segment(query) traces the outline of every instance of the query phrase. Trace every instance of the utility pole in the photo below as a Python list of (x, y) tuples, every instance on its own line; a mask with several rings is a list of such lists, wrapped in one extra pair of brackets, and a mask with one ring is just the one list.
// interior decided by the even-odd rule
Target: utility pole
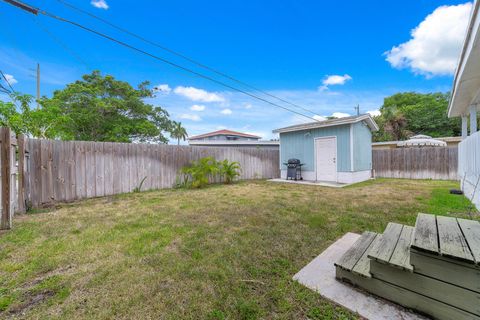
[(360, 115), (360, 108), (358, 103), (356, 107), (353, 108), (357, 111), (356, 112), (357, 116)]
[(37, 109), (41, 108), (40, 107), (40, 102), (39, 104), (40, 98), (40, 65), (41, 64), (37, 63), (37, 70), (36, 83), (36, 87), (37, 105)]

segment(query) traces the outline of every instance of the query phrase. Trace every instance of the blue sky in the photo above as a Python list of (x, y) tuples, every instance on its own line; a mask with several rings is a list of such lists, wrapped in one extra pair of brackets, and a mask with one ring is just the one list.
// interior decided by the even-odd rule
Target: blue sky
[[(471, 5), (464, 1), (291, 1), (162, 1), (68, 0), (73, 4), (112, 22), (262, 89), (312, 110), (319, 116), (354, 114), (354, 105), (359, 104), (362, 112), (378, 110), (385, 96), (402, 91), (434, 92), (450, 90), (455, 65), (462, 43)], [(182, 121), (190, 135), (226, 128), (258, 134), (266, 138), (272, 138), (272, 129), (308, 120), (191, 75), (65, 24), (42, 16), (34, 17), (2, 2), (0, 6), (0, 69), (8, 75), (17, 91), (35, 94), (34, 68), (39, 61), (42, 71), (42, 95), (47, 95), (95, 69), (135, 85), (145, 80), (163, 89), (149, 102), (165, 107), (174, 119)], [(203, 71), (180, 59), (130, 37), (79, 13), (68, 9), (56, 0), (31, 0), (26, 2), (89, 26), (181, 64)]]

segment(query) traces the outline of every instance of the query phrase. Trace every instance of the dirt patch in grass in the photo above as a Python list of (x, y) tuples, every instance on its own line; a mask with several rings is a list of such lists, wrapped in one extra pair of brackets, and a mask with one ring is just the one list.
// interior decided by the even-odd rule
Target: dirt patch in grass
[(43, 302), (54, 295), (56, 293), (50, 290), (46, 290), (41, 292), (24, 295), (22, 298), (24, 300), (22, 303), (15, 305), (10, 308), (8, 312), (12, 315), (25, 314), (28, 310), (33, 308), (38, 304), (42, 303)]
[(463, 197), (448, 194), (449, 188), (458, 188), (458, 183), (445, 181), (421, 181), (379, 179), (341, 189), (312, 186), (271, 183), (263, 181), (246, 182), (225, 186), (218, 185), (198, 190), (165, 190), (122, 195), (57, 206), (56, 209), (17, 217), (14, 222), (14, 229), (0, 235), (0, 316), (30, 319), (55, 318), (122, 319), (138, 318), (187, 319), (353, 319), (357, 316), (331, 303), (312, 291), (291, 280), (292, 276), (345, 232), (382, 231), (389, 221), (413, 225), (418, 211), (467, 217), (469, 202)]

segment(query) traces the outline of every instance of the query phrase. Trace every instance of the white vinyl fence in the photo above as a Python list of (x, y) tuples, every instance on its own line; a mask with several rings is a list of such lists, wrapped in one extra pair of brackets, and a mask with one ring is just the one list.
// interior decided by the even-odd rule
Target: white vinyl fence
[(459, 153), (458, 174), (461, 179), (461, 185), (466, 197), (472, 200), (476, 207), (480, 209), (480, 132), (477, 132), (470, 136), (459, 144)]

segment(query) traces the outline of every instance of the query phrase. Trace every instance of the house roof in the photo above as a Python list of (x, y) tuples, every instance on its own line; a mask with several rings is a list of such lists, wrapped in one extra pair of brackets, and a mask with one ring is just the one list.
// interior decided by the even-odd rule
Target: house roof
[(220, 130), (195, 136), (189, 137), (188, 140), (193, 140), (200, 139), (213, 136), (222, 135), (230, 135), (243, 137), (248, 138), (252, 138), (259, 139), (262, 137), (258, 136), (244, 133), (223, 129), (224, 130)]
[(189, 141), (189, 145), (214, 146), (223, 146), (227, 145), (238, 146), (277, 146), (280, 144), (278, 140), (266, 141), (259, 140), (259, 141), (234, 140), (204, 140), (206, 141), (192, 140), (194, 141)]
[(476, 105), (480, 104), (480, 34), (479, 30), (480, 22), (479, 12), (480, 2), (477, 0), (474, 3), (465, 41), (455, 75), (448, 111), (448, 117), (460, 116), (468, 114), (468, 109), (470, 105)]
[(365, 121), (372, 131), (376, 131), (379, 129), (378, 126), (369, 114), (363, 114), (363, 115), (340, 118), (331, 119), (323, 121), (319, 121), (290, 126), (274, 130), (273, 129), (273, 133), (281, 133), (298, 131), (314, 129), (326, 127), (336, 126), (355, 123)]

